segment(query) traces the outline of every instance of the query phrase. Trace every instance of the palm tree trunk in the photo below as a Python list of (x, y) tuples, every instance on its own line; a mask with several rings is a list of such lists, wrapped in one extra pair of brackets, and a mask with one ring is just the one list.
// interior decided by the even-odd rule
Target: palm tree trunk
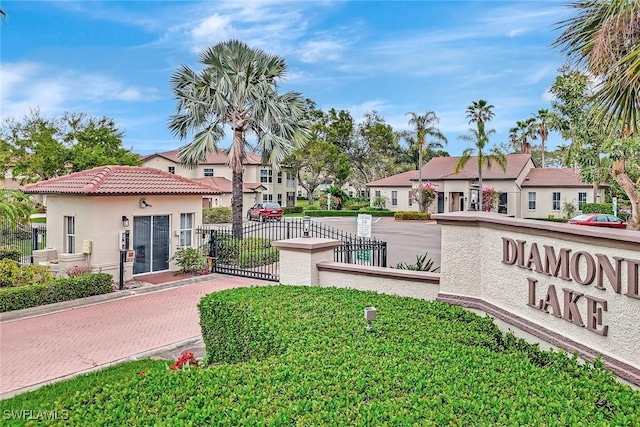
[(628, 221), (627, 229), (640, 230), (640, 192), (634, 182), (630, 179), (625, 170), (624, 159), (613, 161), (612, 173), (614, 178), (629, 197), (631, 204), (631, 216)]
[(242, 239), (242, 232), (243, 228), (242, 224), (243, 218), (243, 165), (244, 155), (242, 130), (238, 129), (234, 129), (233, 145), (232, 150), (235, 157), (231, 159), (232, 179), (232, 233), (234, 238), (238, 239)]
[(542, 138), (541, 145), (541, 167), (544, 168), (545, 168), (545, 146), (546, 138)]
[(423, 141), (420, 141), (419, 153), (418, 168), (418, 202), (419, 212), (423, 212), (424, 210), (422, 204), (422, 174), (423, 152)]
[(480, 167), (479, 174), (479, 186), (478, 205), (478, 209), (479, 211), (483, 211), (483, 187), (482, 172)]

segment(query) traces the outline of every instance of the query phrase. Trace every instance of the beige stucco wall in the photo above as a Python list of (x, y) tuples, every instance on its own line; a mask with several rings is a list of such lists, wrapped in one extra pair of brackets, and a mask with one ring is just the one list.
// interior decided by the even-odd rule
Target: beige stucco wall
[[(563, 217), (564, 215), (562, 208), (565, 202), (573, 203), (576, 208), (576, 213), (579, 213), (578, 208), (579, 193), (586, 193), (587, 203), (594, 203), (593, 196), (593, 190), (591, 187), (575, 188), (554, 188), (532, 187), (526, 187), (522, 189), (522, 210), (524, 218), (546, 218), (550, 215), (557, 217)], [(553, 192), (560, 192), (560, 210), (553, 210)], [(536, 193), (536, 210), (529, 210), (529, 195), (530, 191)], [(598, 189), (599, 199), (595, 202), (600, 202), (605, 200), (605, 189)]]
[[(55, 248), (63, 254), (65, 237), (64, 216), (75, 216), (76, 236), (76, 252), (82, 252), (82, 240), (91, 240), (93, 248), (88, 262), (96, 268), (111, 269), (119, 264), (118, 232), (126, 230), (122, 225), (122, 216), (128, 216), (130, 224), (127, 229), (131, 230), (131, 246), (133, 246), (133, 218), (137, 216), (160, 215), (169, 215), (171, 223), (170, 227), (171, 241), (170, 250), (172, 254), (179, 245), (179, 236), (174, 232), (180, 229), (179, 219), (181, 213), (194, 213), (195, 228), (202, 225), (202, 208), (201, 195), (194, 195), (102, 196), (49, 195), (47, 211), (47, 246)], [(139, 201), (144, 197), (152, 207), (141, 208)], [(177, 267), (172, 264), (169, 268), (173, 270)]]
[[(543, 245), (548, 245), (557, 249), (566, 248), (572, 252), (583, 251), (594, 256), (599, 253), (610, 257), (622, 257), (628, 259), (640, 260), (640, 233), (636, 236), (627, 234), (635, 231), (615, 230), (605, 232), (627, 241), (627, 247), (636, 247), (630, 242), (638, 241), (637, 250), (622, 248), (612, 248), (611, 241), (603, 240), (599, 243), (595, 238), (589, 239), (589, 233), (582, 227), (560, 224), (541, 224), (537, 221), (520, 220), (489, 214), (478, 213), (468, 217), (489, 218), (491, 223), (483, 224), (482, 219), (475, 223), (457, 223), (464, 214), (454, 221), (446, 222), (447, 215), (438, 216), (442, 226), (441, 277), (440, 292), (444, 294), (467, 296), (481, 299), (599, 352), (640, 369), (640, 300), (623, 295), (627, 288), (627, 269), (622, 270), (622, 294), (615, 293), (605, 276), (604, 283), (605, 291), (590, 285), (583, 285), (503, 263), (503, 237), (526, 241), (527, 247), (534, 242), (544, 252)], [(603, 324), (609, 326), (607, 336), (602, 336), (562, 319), (528, 306), (528, 277), (538, 280), (536, 291), (536, 301), (544, 297), (550, 285), (555, 286), (560, 306), (564, 311), (563, 288), (608, 301), (608, 310), (603, 313)], [(577, 302), (583, 321), (587, 321), (587, 303), (584, 297)], [(584, 262), (581, 267), (584, 272)]]
[[(414, 202), (410, 207), (409, 202), (409, 195), (412, 189), (413, 188), (405, 186), (399, 187), (380, 187), (373, 186), (369, 187), (370, 193), (370, 203), (373, 207), (376, 197), (376, 192), (380, 190), (380, 196), (386, 198), (386, 209), (393, 211), (418, 211), (418, 204)], [(392, 192), (397, 190), (397, 205), (392, 205)]]

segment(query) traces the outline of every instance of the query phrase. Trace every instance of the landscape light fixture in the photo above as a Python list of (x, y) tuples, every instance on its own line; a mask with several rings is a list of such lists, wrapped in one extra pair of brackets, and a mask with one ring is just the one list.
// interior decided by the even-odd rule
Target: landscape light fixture
[(126, 228), (127, 227), (129, 227), (129, 221), (128, 217), (123, 215), (122, 218), (122, 226)]
[(364, 317), (367, 322), (367, 325), (366, 332), (373, 332), (372, 323), (376, 319), (377, 313), (377, 309), (374, 307), (366, 307), (364, 310)]
[(311, 221), (309, 216), (304, 216), (303, 219), (303, 236), (308, 238), (309, 237), (310, 227), (310, 223)]

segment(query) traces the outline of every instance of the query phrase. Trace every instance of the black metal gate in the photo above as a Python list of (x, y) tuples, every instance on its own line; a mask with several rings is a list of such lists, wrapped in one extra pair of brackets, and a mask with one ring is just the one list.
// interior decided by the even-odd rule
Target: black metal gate
[[(249, 277), (273, 281), (279, 281), (279, 251), (271, 245), (272, 241), (296, 238), (304, 235), (302, 218), (293, 218), (280, 221), (249, 223), (244, 224), (241, 238), (234, 238), (231, 227), (222, 227), (200, 228), (196, 230), (196, 235), (199, 240), (199, 245), (212, 260), (212, 272)], [(309, 237), (329, 238), (343, 241), (334, 251), (334, 261), (356, 264), (387, 267), (387, 243), (373, 238), (362, 238), (320, 223), (312, 221), (310, 224)]]
[(16, 247), (21, 253), (21, 264), (33, 264), (33, 258), (32, 254), (34, 250), (42, 249), (46, 247), (46, 229), (44, 225), (40, 226), (27, 226), (19, 224), (15, 225), (11, 225), (7, 220), (0, 223), (0, 247)]

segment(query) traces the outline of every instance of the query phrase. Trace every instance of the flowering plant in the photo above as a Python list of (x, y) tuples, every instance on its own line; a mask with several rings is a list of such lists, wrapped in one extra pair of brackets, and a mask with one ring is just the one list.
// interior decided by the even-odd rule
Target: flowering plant
[(489, 187), (484, 187), (482, 190), (482, 210), (488, 212), (493, 210), (496, 208), (499, 196), (498, 191), (493, 188)]
[(412, 189), (410, 197), (419, 204), (420, 210), (422, 212), (427, 212), (429, 206), (437, 197), (438, 191), (434, 186), (429, 183), (424, 183), (421, 188)]
[(192, 367), (190, 366), (196, 367), (198, 366), (198, 362), (195, 357), (193, 353), (189, 351), (186, 351), (181, 353), (180, 357), (171, 365), (170, 370), (180, 370), (187, 366)]

